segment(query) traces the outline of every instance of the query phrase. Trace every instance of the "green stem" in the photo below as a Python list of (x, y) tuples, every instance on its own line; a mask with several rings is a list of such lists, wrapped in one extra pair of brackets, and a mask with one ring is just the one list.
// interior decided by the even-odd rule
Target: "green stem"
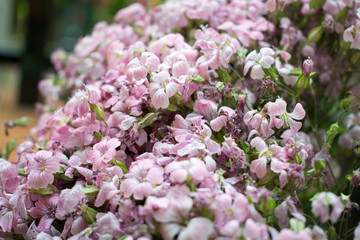
[(331, 174), (335, 184), (338, 189), (339, 187), (338, 182), (335, 177), (332, 167), (331, 167), (329, 162), (328, 159), (325, 159), (325, 162), (330, 171)]

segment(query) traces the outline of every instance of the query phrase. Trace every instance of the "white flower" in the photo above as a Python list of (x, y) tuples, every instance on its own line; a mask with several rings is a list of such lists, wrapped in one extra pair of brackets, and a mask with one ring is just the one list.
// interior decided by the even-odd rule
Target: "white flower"
[(262, 48), (258, 54), (255, 50), (249, 53), (245, 60), (244, 74), (246, 75), (250, 68), (252, 68), (250, 76), (254, 79), (262, 79), (265, 75), (263, 68), (267, 69), (271, 67), (271, 66), (274, 62), (274, 57), (272, 56), (276, 53), (270, 48)]

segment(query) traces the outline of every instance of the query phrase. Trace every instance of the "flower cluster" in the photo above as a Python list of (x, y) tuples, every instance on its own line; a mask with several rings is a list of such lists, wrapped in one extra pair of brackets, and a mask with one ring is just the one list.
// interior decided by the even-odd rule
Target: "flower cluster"
[[(301, 1), (249, 0), (170, 0), (148, 11), (139, 3), (118, 11), (112, 24), (98, 23), (91, 34), (79, 40), (72, 54), (58, 49), (51, 57), (56, 71), (41, 81), (39, 87), (45, 102), (38, 105), (39, 123), (31, 132), (32, 138), (18, 146), (16, 164), (0, 158), (0, 239), (16, 239), (23, 236), (27, 239), (168, 239), (216, 239), (220, 240), (241, 239), (312, 239), (316, 240), (346, 238), (352, 234), (359, 240), (360, 227), (355, 222), (354, 231), (344, 222), (356, 205), (350, 198), (351, 191), (344, 190), (346, 185), (359, 186), (360, 176), (356, 163), (346, 172), (336, 160), (356, 159), (358, 146), (360, 120), (356, 108), (359, 102), (359, 77), (355, 70), (360, 60), (357, 44), (360, 38), (356, 32), (358, 22), (354, 22), (358, 1), (352, 0)], [(347, 179), (341, 176), (351, 172)]]

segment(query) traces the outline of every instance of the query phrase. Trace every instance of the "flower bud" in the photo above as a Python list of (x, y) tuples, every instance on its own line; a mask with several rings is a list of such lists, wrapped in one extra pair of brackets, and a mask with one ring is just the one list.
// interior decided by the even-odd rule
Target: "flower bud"
[(324, 28), (322, 26), (318, 26), (316, 27), (311, 30), (310, 31), (308, 35), (308, 41), (314, 43), (318, 42), (321, 38), (324, 32)]
[(303, 62), (302, 70), (306, 77), (309, 78), (309, 75), (313, 70), (314, 63), (312, 59), (310, 57)]
[(105, 117), (105, 113), (103, 108), (97, 104), (94, 104), (90, 103), (91, 110), (95, 113), (96, 117), (97, 120), (102, 121), (106, 124)]
[(86, 223), (91, 224), (95, 223), (96, 221), (96, 219), (97, 211), (94, 209), (85, 205), (81, 205), (82, 215)]

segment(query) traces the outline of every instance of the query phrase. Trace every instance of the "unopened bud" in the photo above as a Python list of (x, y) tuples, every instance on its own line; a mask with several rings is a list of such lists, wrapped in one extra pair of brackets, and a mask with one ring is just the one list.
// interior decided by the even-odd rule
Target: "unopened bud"
[(324, 28), (322, 26), (318, 26), (316, 27), (311, 30), (310, 31), (308, 35), (308, 41), (312, 43), (317, 43), (321, 38), (324, 32)]
[(309, 77), (309, 75), (313, 70), (314, 63), (312, 59), (310, 57), (303, 62), (302, 70), (304, 74), (308, 79)]
[(95, 113), (96, 117), (97, 120), (102, 121), (106, 124), (105, 118), (105, 114), (104, 110), (100, 105), (96, 104), (89, 103), (92, 111), (93, 112)]

